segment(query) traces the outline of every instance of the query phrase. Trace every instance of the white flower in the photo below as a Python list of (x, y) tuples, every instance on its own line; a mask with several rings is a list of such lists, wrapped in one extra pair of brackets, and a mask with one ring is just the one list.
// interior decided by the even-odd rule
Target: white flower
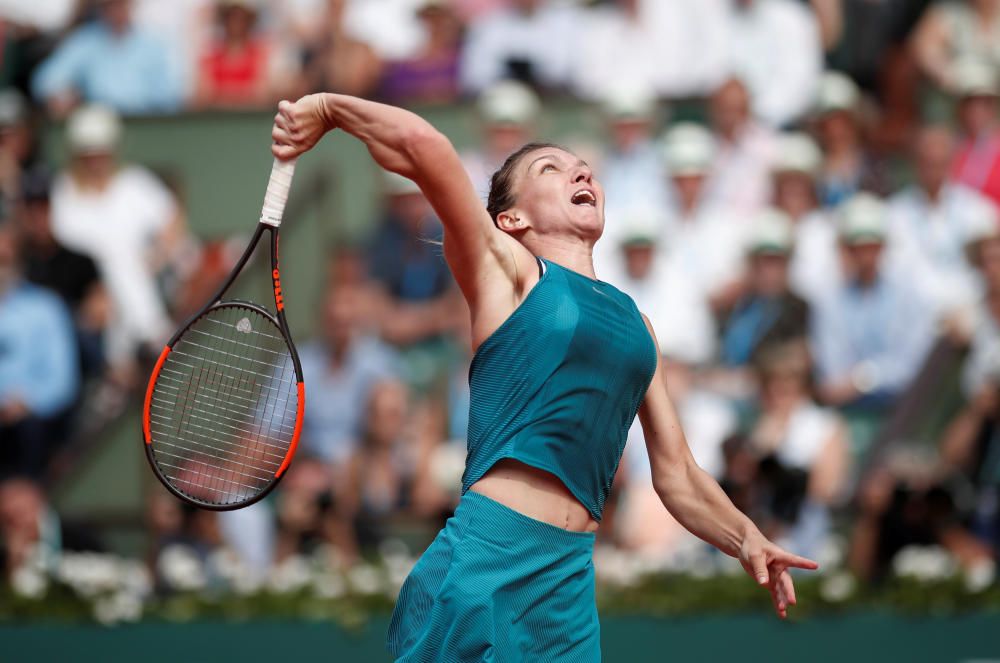
[(245, 570), (240, 558), (237, 554), (228, 548), (221, 547), (212, 551), (206, 560), (206, 566), (209, 572), (212, 576), (221, 578), (231, 584)]
[(820, 545), (816, 556), (816, 560), (819, 564), (821, 569), (827, 570), (839, 568), (843, 563), (847, 546), (846, 540), (842, 537), (834, 535), (829, 535)]
[(264, 583), (264, 577), (258, 570), (249, 567), (246, 567), (238, 574), (233, 577), (231, 581), (232, 588), (238, 595), (245, 596), (252, 595), (259, 592)]
[(383, 586), (381, 575), (378, 569), (370, 564), (363, 563), (357, 565), (348, 571), (347, 575), (347, 579), (351, 589), (360, 594), (373, 594), (378, 593)]
[(96, 620), (105, 625), (112, 625), (121, 622), (137, 622), (141, 618), (143, 611), (142, 601), (132, 593), (126, 592), (117, 592), (109, 596), (102, 597), (96, 600), (93, 606), (93, 614)]
[(308, 560), (301, 556), (297, 555), (288, 558), (279, 565), (273, 568), (268, 579), (268, 585), (271, 590), (280, 593), (291, 593), (299, 590), (309, 584), (312, 576), (311, 570)]
[(70, 586), (80, 595), (86, 598), (90, 598), (116, 590), (123, 581), (123, 564), (120, 559), (114, 556), (92, 553), (78, 553), (74, 554), (64, 554), (60, 560), (55, 574), (61, 581)]
[(23, 597), (35, 600), (42, 598), (46, 593), (48, 586), (48, 582), (47, 577), (31, 564), (25, 564), (15, 571), (11, 579), (11, 585), (16, 594)]
[(335, 599), (344, 595), (348, 589), (342, 576), (333, 572), (325, 572), (317, 575), (314, 579), (313, 584), (314, 590), (317, 596), (324, 599)]
[(844, 570), (823, 576), (819, 588), (820, 594), (823, 599), (832, 603), (838, 603), (847, 600), (854, 592), (856, 588), (856, 582), (853, 576)]
[(406, 558), (410, 558), (410, 549), (404, 541), (398, 538), (385, 538), (378, 546), (379, 555), (387, 562), (395, 559)]
[(985, 559), (975, 563), (965, 571), (963, 579), (966, 590), (972, 593), (978, 593), (984, 591), (992, 585), (996, 578), (996, 564), (991, 560)]
[(193, 549), (188, 546), (180, 544), (171, 544), (162, 550), (157, 561), (157, 570), (169, 587), (183, 591), (195, 591), (205, 588), (207, 581), (204, 567)]
[(461, 484), (462, 475), (465, 469), (467, 451), (456, 443), (447, 443), (438, 446), (433, 450), (429, 465), (430, 474), (433, 482), (439, 489), (448, 493), (455, 493)]
[(910, 577), (923, 582), (938, 580), (951, 577), (956, 572), (956, 565), (954, 560), (948, 552), (939, 546), (907, 546), (898, 552), (892, 562), (893, 573), (900, 577)]
[(122, 590), (135, 596), (142, 597), (149, 595), (152, 590), (152, 580), (150, 572), (143, 563), (137, 560), (130, 560), (123, 562), (120, 566), (120, 585)]

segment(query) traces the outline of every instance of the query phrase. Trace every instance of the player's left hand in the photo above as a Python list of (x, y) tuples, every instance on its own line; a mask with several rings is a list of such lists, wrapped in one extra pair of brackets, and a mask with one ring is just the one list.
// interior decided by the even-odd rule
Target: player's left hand
[(796, 604), (796, 598), (792, 579), (788, 569), (795, 568), (814, 570), (820, 566), (815, 561), (789, 553), (770, 541), (757, 530), (748, 534), (742, 542), (739, 560), (744, 569), (759, 585), (768, 587), (776, 613), (783, 619), (787, 617), (788, 607)]

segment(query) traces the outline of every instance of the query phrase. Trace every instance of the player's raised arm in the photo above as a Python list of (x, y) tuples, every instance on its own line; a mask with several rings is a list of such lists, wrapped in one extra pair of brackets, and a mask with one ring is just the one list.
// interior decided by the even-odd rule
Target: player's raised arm
[(415, 114), (399, 108), (345, 95), (322, 93), (305, 96), (294, 103), (286, 101), (280, 103), (272, 135), (274, 155), (283, 159), (290, 159), (312, 148), (325, 133), (333, 129), (340, 129), (362, 140), (379, 166), (414, 180), (431, 203), (445, 226), (446, 257), (458, 282), (470, 303), (478, 299), (481, 283), (496, 283), (495, 277), (503, 273), (513, 281), (516, 271), (506, 235), (495, 228), (449, 140), (426, 121)]

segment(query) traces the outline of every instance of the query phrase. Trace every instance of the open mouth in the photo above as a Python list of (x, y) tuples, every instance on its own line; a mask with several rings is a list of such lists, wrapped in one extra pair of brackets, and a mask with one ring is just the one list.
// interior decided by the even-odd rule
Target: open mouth
[(596, 197), (593, 192), (587, 189), (582, 189), (574, 193), (571, 199), (571, 203), (575, 205), (588, 205), (592, 207), (596, 207)]

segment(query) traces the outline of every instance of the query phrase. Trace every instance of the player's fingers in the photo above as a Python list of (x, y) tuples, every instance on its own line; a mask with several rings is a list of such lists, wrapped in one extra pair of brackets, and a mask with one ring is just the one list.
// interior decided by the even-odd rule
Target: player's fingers
[(784, 618), (787, 616), (787, 606), (778, 587), (776, 586), (772, 586), (770, 593), (772, 599), (772, 603), (776, 612), (779, 617)]
[(289, 122), (287, 117), (281, 113), (277, 113), (274, 119), (275, 126), (283, 129), (287, 131), (289, 130)]
[(772, 557), (773, 561), (779, 563), (784, 566), (814, 570), (819, 567), (818, 562), (801, 556), (795, 555), (775, 546), (772, 552)]
[(272, 154), (282, 160), (289, 160), (299, 155), (299, 151), (295, 148), (288, 145), (274, 144), (272, 147)]
[(273, 142), (279, 144), (287, 144), (290, 138), (286, 130), (278, 126), (273, 126), (271, 137)]
[(768, 584), (770, 578), (767, 566), (766, 558), (762, 550), (757, 550), (748, 555), (750, 565), (755, 579), (760, 585), (764, 585)]
[(784, 594), (789, 605), (796, 605), (797, 601), (792, 576), (786, 569), (780, 574), (778, 583)]

